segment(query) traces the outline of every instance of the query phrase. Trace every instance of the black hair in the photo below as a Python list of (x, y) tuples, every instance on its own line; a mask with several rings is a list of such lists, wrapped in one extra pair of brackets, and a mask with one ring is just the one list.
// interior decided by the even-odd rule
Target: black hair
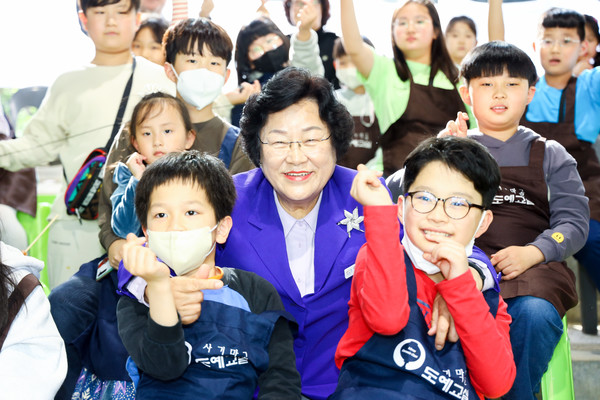
[(12, 275), (12, 268), (2, 262), (1, 253), (0, 255), (0, 332), (3, 332), (8, 323), (8, 318), (11, 307), (9, 303), (9, 299), (12, 293), (13, 295), (13, 300), (17, 302), (24, 300), (24, 295), (19, 289)]
[(477, 78), (497, 76), (502, 75), (506, 70), (511, 77), (527, 79), (530, 86), (534, 86), (537, 80), (537, 72), (534, 64), (528, 55), (516, 46), (503, 41), (492, 41), (476, 47), (469, 52), (465, 57), (461, 66), (461, 76), (465, 79), (468, 85), (470, 80)]
[(206, 153), (202, 153), (196, 150), (170, 153), (150, 164), (144, 172), (136, 187), (135, 204), (136, 214), (143, 228), (147, 228), (147, 216), (150, 205), (150, 199), (153, 192), (157, 187), (176, 181), (196, 185), (204, 190), (207, 198), (214, 211), (216, 220), (220, 221), (225, 217), (231, 215), (236, 197), (236, 190), (232, 178), (224, 164), (221, 160)]
[(450, 136), (441, 138), (434, 137), (424, 140), (410, 153), (404, 163), (404, 174), (402, 186), (402, 192), (406, 193), (424, 167), (435, 160), (441, 162), (449, 168), (460, 173), (471, 182), (482, 197), (482, 205), (485, 209), (489, 209), (500, 184), (501, 176), (497, 162), (485, 147), (474, 140), (467, 138)]
[(197, 51), (201, 56), (205, 45), (209, 49), (212, 54), (225, 60), (227, 65), (231, 60), (233, 49), (233, 44), (228, 34), (223, 28), (206, 18), (190, 18), (181, 21), (168, 29), (163, 38), (163, 44), (166, 62), (174, 64), (177, 54), (180, 53), (188, 55)]
[[(588, 15), (584, 15), (586, 25), (593, 33), (597, 42), (600, 43), (600, 31), (599, 27), (598, 22), (593, 16)], [(594, 58), (594, 66), (599, 66), (600, 64), (600, 52), (597, 52)]]
[(277, 26), (270, 18), (264, 16), (260, 16), (241, 28), (236, 39), (235, 60), (236, 67), (238, 78), (238, 83), (247, 82), (249, 81), (248, 75), (255, 69), (250, 66), (251, 61), (248, 57), (249, 46), (257, 39), (270, 33), (274, 33), (281, 38), (286, 49), (286, 52), (289, 53), (290, 43), (289, 39)]
[[(338, 37), (334, 42), (332, 54), (333, 58), (336, 59), (346, 56), (347, 54), (343, 45), (343, 43), (342, 38)], [(365, 43), (374, 48), (374, 44), (365, 36), (362, 37), (364, 43)]]
[[(88, 8), (97, 7), (102, 7), (118, 3), (123, 0), (78, 0), (81, 9), (84, 14), (86, 14)], [(140, 4), (141, 0), (124, 0), (129, 2), (129, 7), (127, 11), (135, 10), (137, 12), (140, 8)]]
[[(330, 7), (329, 0), (317, 0), (320, 2), (322, 14), (320, 26), (324, 27), (330, 17)], [(292, 0), (284, 0), (283, 5), (284, 3), (284, 9), (288, 22), (292, 25), (294, 25), (291, 18), (291, 12), (290, 14), (291, 8)]]
[(169, 105), (175, 108), (181, 116), (186, 132), (193, 131), (193, 125), (187, 108), (184, 102), (180, 99), (166, 93), (160, 92), (154, 92), (144, 96), (136, 105), (132, 113), (130, 121), (127, 127), (130, 135), (130, 140), (133, 145), (133, 139), (136, 138), (137, 132), (137, 126), (147, 119), (150, 118), (163, 111), (166, 106)]
[(431, 63), (430, 80), (436, 76), (437, 72), (441, 70), (448, 79), (454, 84), (458, 83), (458, 71), (448, 52), (442, 31), (440, 19), (434, 4), (429, 0), (407, 0), (405, 4), (394, 12), (391, 23), (391, 33), (394, 61), (397, 73), (399, 77), (402, 81), (406, 81), (411, 77), (411, 73), (406, 62), (403, 52), (397, 46), (394, 39), (394, 23), (397, 14), (401, 8), (410, 3), (414, 3), (422, 5), (427, 8), (430, 17), (432, 21), (435, 37), (432, 42), (431, 49)]
[(583, 15), (573, 10), (562, 8), (554, 7), (551, 8), (542, 15), (539, 31), (542, 32), (542, 29), (557, 28), (575, 28), (581, 41), (585, 40), (585, 19)]
[(464, 16), (458, 16), (451, 19), (448, 24), (445, 31), (446, 36), (454, 27), (457, 23), (462, 23), (466, 24), (476, 37), (477, 35), (477, 31), (475, 23), (472, 18), (462, 15)]
[(167, 21), (160, 17), (149, 17), (142, 22), (139, 27), (134, 36), (134, 40), (136, 39), (139, 33), (144, 29), (149, 28), (156, 43), (162, 44), (163, 37), (168, 27)]
[(263, 87), (260, 93), (249, 98), (246, 103), (240, 121), (241, 134), (243, 138), (244, 148), (251, 161), (256, 165), (261, 165), (261, 144), (259, 140), (260, 133), (267, 121), (269, 115), (283, 110), (304, 100), (310, 100), (315, 101), (319, 109), (319, 117), (327, 126), (331, 135), (332, 144), (336, 151), (337, 160), (341, 158), (348, 149), (354, 129), (354, 122), (348, 111), (337, 99), (334, 93), (332, 85), (324, 77), (313, 75), (307, 70), (294, 67), (287, 67), (274, 75)]

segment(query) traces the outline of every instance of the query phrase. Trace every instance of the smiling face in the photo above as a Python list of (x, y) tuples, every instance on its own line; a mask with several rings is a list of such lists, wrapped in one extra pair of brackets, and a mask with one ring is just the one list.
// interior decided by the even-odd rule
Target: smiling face
[(86, 13), (80, 12), (80, 18), (86, 31), (94, 43), (96, 51), (96, 56), (93, 62), (100, 65), (111, 65), (110, 59), (120, 55), (124, 55), (128, 57), (131, 51), (131, 46), (139, 21), (139, 15), (134, 8), (130, 8), (130, 4), (129, 0), (122, 0), (120, 2), (99, 7), (91, 7), (86, 10)]
[(147, 164), (150, 164), (166, 154), (173, 152), (179, 152), (190, 148), (194, 142), (195, 136), (192, 132), (186, 131), (183, 119), (177, 109), (171, 105), (168, 104), (154, 110), (149, 114), (148, 118), (140, 122), (136, 129), (136, 136), (132, 142), (136, 150), (144, 157)]
[(143, 57), (150, 61), (162, 66), (164, 65), (165, 59), (161, 43), (157, 42), (150, 28), (142, 28), (136, 35), (132, 45), (132, 50), (135, 55)]
[[(537, 44), (539, 47), (540, 60), (547, 76), (557, 77), (571, 75), (579, 57), (584, 52), (576, 28), (543, 28), (540, 40)], [(550, 44), (545, 45), (544, 41)]]
[(467, 53), (476, 46), (477, 42), (475, 34), (467, 24), (463, 22), (456, 22), (447, 33), (445, 38), (447, 48), (450, 55), (455, 64), (460, 64)]
[(535, 86), (529, 86), (528, 79), (522, 78), (510, 77), (506, 69), (502, 75), (487, 77), (474, 78), (469, 81), (468, 88), (462, 85), (460, 92), (463, 99), (468, 105), (472, 106), (472, 110), (477, 120), (479, 129), (484, 133), (504, 140), (513, 135), (526, 108), (533, 98), (535, 91)]
[(395, 45), (403, 52), (405, 59), (430, 64), (432, 42), (437, 36), (434, 30), (432, 19), (426, 6), (415, 3), (408, 3), (396, 11), (393, 23), (393, 36)]
[[(462, 245), (466, 246), (473, 237), (477, 237), (484, 233), (491, 222), (492, 217), (490, 211), (485, 211), (485, 215), (481, 226), (477, 230), (483, 211), (476, 208), (471, 208), (466, 217), (457, 220), (449, 217), (444, 210), (443, 204), (440, 200), (431, 212), (425, 214), (415, 211), (411, 204), (411, 197), (400, 196), (398, 200), (398, 215), (404, 226), (404, 231), (416, 247), (425, 252), (429, 252), (436, 243), (426, 239), (426, 233), (448, 237)], [(464, 198), (470, 203), (482, 205), (482, 196), (475, 188), (472, 182), (459, 172), (451, 169), (440, 161), (432, 161), (423, 167), (410, 187), (408, 192), (421, 191), (427, 191), (442, 199), (455, 196)]]
[[(331, 138), (319, 142), (310, 148), (294, 143), (282, 150), (277, 149), (267, 144), (261, 144), (261, 167), (264, 174), (273, 187), (283, 208), (289, 213), (297, 218), (301, 218), (310, 212), (316, 203), (322, 190), (332, 176), (336, 161), (336, 154)], [(260, 140), (264, 143), (272, 143), (276, 141), (301, 141), (311, 138), (321, 139), (330, 136), (328, 126), (320, 118), (317, 103), (313, 100), (303, 100), (281, 111), (269, 114), (266, 122), (260, 133)]]

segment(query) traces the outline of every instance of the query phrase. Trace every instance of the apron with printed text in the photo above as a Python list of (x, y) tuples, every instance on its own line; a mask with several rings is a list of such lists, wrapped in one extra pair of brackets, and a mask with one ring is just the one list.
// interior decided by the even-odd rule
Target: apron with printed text
[(228, 400), (251, 399), (257, 389), (259, 374), (267, 370), (269, 363), (269, 344), (276, 321), (282, 317), (289, 317), (285, 311), (268, 311), (258, 314), (214, 301), (206, 300), (202, 303), (202, 317), (190, 325), (184, 325), (184, 332), (190, 363), (185, 372), (180, 378), (169, 381), (161, 381), (143, 373), (137, 387), (137, 399), (181, 399)]
[(456, 89), (444, 89), (433, 86), (433, 77), (427, 86), (417, 84), (410, 80), (410, 94), (406, 110), (401, 117), (390, 126), (380, 141), (383, 155), (384, 176), (388, 176), (402, 168), (406, 158), (417, 145), (424, 140), (438, 134), (446, 125), (448, 121), (455, 120), (458, 111), (466, 112), (466, 108)]
[(549, 122), (533, 122), (526, 120), (526, 111), (519, 123), (533, 130), (540, 135), (548, 139), (555, 140), (565, 147), (568, 152), (574, 157), (577, 162), (577, 169), (585, 187), (585, 194), (589, 199), (590, 217), (600, 222), (600, 164), (592, 143), (578, 139), (575, 133), (575, 111), (576, 77), (572, 77), (563, 91), (560, 99), (559, 116), (557, 123)]
[[(341, 369), (337, 389), (329, 400), (380, 399), (385, 400), (404, 399), (416, 400), (423, 399), (479, 399), (470, 381), (463, 350), (459, 341), (455, 343), (447, 342), (442, 350), (435, 350), (435, 338), (427, 334), (427, 325), (417, 302), (417, 286), (412, 263), (405, 252), (406, 277), (410, 315), (406, 326), (398, 334), (386, 336), (375, 333), (355, 355), (345, 361)], [(490, 307), (490, 313), (495, 316), (498, 308), (499, 294), (492, 290), (488, 290), (482, 294)]]
[[(475, 244), (491, 257), (495, 252), (510, 246), (524, 246), (534, 241), (539, 234), (550, 227), (550, 215), (547, 186), (545, 181), (543, 165), (546, 139), (542, 138), (532, 141), (528, 166), (501, 167), (501, 183), (491, 207), (494, 217), (491, 225), (483, 235), (476, 239)], [(527, 295), (546, 299), (554, 305), (561, 317), (577, 303), (574, 274), (567, 266), (565, 262), (549, 262), (533, 266), (514, 279), (500, 281), (500, 294), (506, 299)], [(555, 240), (564, 240), (555, 232)]]

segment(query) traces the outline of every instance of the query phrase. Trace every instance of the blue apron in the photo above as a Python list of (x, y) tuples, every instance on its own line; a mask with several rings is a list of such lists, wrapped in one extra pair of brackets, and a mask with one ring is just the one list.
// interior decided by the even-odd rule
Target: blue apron
[[(190, 359), (190, 364), (181, 377), (171, 381), (161, 381), (141, 372), (141, 376), (137, 389), (137, 399), (145, 399), (187, 398), (192, 399), (252, 399), (258, 385), (258, 376), (268, 368), (269, 359), (268, 348), (275, 322), (281, 317), (292, 318), (284, 311), (267, 311), (259, 314), (237, 307), (205, 299), (202, 304), (202, 314), (200, 319), (190, 325), (184, 325), (184, 333)], [(226, 287), (222, 289), (232, 290)]]
[[(447, 342), (441, 351), (435, 349), (435, 337), (427, 335), (427, 324), (417, 304), (417, 290), (414, 272), (411, 261), (405, 252), (407, 287), (409, 296), (410, 316), (406, 326), (398, 334), (387, 336), (375, 333), (355, 355), (345, 361), (341, 369), (337, 389), (330, 399), (342, 399), (346, 400), (372, 398), (386, 399), (479, 399), (470, 382), (460, 341), (456, 343)], [(497, 313), (499, 295), (493, 289), (483, 293), (493, 316)]]

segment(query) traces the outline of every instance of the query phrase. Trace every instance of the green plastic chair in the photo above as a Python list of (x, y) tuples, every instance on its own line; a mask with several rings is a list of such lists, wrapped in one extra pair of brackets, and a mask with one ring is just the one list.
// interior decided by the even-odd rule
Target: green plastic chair
[[(37, 210), (35, 218), (23, 212), (17, 212), (17, 218), (23, 226), (27, 234), (28, 242), (31, 243), (48, 224), (48, 217), (50, 213), (52, 204), (56, 195), (42, 195), (38, 194), (37, 201)], [(28, 251), (28, 255), (38, 259), (44, 262), (44, 267), (40, 274), (40, 281), (47, 295), (51, 292), (48, 285), (47, 262), (48, 231), (47, 230)]]
[(542, 399), (547, 400), (575, 400), (574, 392), (573, 377), (570, 343), (567, 330), (567, 320), (565, 315), (562, 320), (563, 322), (563, 333), (561, 338), (556, 347), (546, 373), (542, 376), (541, 385)]

